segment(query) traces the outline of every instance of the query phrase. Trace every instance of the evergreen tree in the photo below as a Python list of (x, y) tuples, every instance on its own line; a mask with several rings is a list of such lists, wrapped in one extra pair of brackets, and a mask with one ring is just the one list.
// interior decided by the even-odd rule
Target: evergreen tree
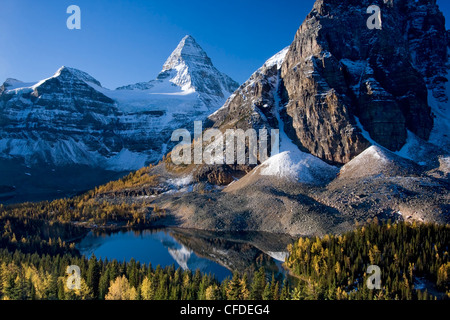
[(286, 277), (283, 281), (283, 283), (280, 296), (280, 300), (288, 300), (290, 297), (290, 292), (289, 283)]
[(266, 285), (265, 272), (265, 271), (264, 267), (261, 267), (255, 274), (253, 278), (251, 288), (250, 295), (250, 299), (253, 300), (262, 300), (263, 293)]
[(234, 272), (233, 275), (232, 280), (228, 283), (227, 294), (227, 299), (230, 300), (240, 300), (241, 296), (241, 283), (238, 272)]
[(136, 300), (137, 296), (137, 292), (135, 288), (130, 286), (129, 282), (125, 275), (116, 278), (116, 280), (111, 282), (111, 285), (106, 296), (105, 297), (106, 300)]
[(86, 278), (86, 282), (88, 287), (92, 289), (93, 294), (94, 298), (98, 298), (99, 296), (99, 290), (100, 272), (100, 268), (96, 258), (93, 254), (90, 260), (89, 260), (87, 273)]
[(109, 265), (101, 275), (99, 279), (98, 288), (98, 292), (97, 297), (102, 300), (104, 299), (108, 291), (110, 283), (112, 279), (111, 274), (110, 268)]
[(141, 295), (143, 300), (153, 300), (155, 295), (155, 291), (154, 286), (151, 280), (147, 277), (145, 277), (141, 285)]
[(248, 288), (249, 286), (249, 282), (247, 273), (245, 273), (240, 283), (241, 290), (240, 293), (240, 298), (243, 300), (248, 300), (250, 297), (250, 292)]
[(266, 285), (262, 295), (262, 299), (265, 300), (271, 300), (273, 299), (272, 290), (270, 283), (266, 283)]
[(208, 300), (219, 300), (220, 298), (220, 291), (217, 285), (215, 284), (211, 285), (206, 289), (205, 299)]

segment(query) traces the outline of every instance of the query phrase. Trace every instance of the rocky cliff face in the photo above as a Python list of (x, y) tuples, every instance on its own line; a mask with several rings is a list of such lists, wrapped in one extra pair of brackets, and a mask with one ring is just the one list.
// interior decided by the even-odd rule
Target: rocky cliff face
[[(385, 3), (381, 1), (362, 1), (318, 0), (296, 34), (293, 42), (281, 58), (277, 66), (268, 62), (250, 78), (227, 102), (224, 107), (210, 117), (216, 127), (226, 128), (231, 127), (279, 127), (274, 114), (279, 113), (287, 134), (299, 148), (332, 164), (345, 164), (362, 152), (374, 142), (392, 151), (400, 151), (407, 141), (409, 131), (424, 140), (431, 140), (441, 146), (449, 140), (444, 131), (448, 113), (446, 88), (447, 78), (447, 50), (448, 36), (443, 15), (434, 1), (398, 1)], [(372, 4), (379, 4), (382, 14), (382, 30), (370, 30), (367, 26), (367, 7)], [(364, 137), (363, 131), (367, 131), (369, 136)]]
[(286, 104), (287, 120), (291, 127), (290, 136), (313, 154), (325, 160), (336, 163), (346, 163), (367, 147), (367, 142), (355, 129), (358, 119), (374, 141), (394, 152), (400, 150), (406, 142), (408, 130), (425, 140), (429, 139), (433, 126), (433, 118), (427, 95), (428, 89), (441, 86), (446, 80), (442, 75), (446, 73), (445, 64), (447, 60), (447, 35), (443, 16), (434, 1), (399, 1), (391, 2), (375, 1), (381, 8), (383, 22), (381, 30), (367, 28), (366, 23), (369, 15), (365, 12), (374, 1), (344, 1), (323, 0), (316, 2), (314, 8), (298, 31), (285, 59), (281, 71), (285, 92), (283, 97)]
[(279, 84), (279, 70), (289, 48), (285, 48), (271, 58), (246, 81), (226, 102), (223, 107), (208, 117), (214, 124), (214, 127), (224, 129), (233, 128), (245, 130), (251, 128), (259, 129), (264, 128), (278, 128), (279, 125), (276, 116), (276, 108), (278, 96), (277, 92)]

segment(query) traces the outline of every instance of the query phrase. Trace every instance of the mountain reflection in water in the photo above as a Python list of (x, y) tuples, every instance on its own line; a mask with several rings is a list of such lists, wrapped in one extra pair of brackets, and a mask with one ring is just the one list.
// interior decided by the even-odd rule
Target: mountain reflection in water
[(251, 274), (260, 267), (264, 266), (268, 274), (284, 274), (282, 264), (287, 256), (286, 246), (295, 239), (284, 235), (256, 232), (235, 233), (215, 232), (169, 228), (156, 230), (129, 230), (116, 232), (98, 231), (92, 231), (78, 243), (77, 247), (83, 255), (90, 257), (93, 253), (98, 258), (122, 261), (129, 261), (133, 258), (141, 263), (165, 266), (175, 264), (175, 266), (194, 271), (198, 269), (203, 272), (214, 274), (220, 281), (232, 275), (232, 271), (245, 272)]

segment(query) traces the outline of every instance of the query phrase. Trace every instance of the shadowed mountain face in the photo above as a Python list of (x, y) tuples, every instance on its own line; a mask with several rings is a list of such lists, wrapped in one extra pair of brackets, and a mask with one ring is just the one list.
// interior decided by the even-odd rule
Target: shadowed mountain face
[[(349, 1), (345, 3), (333, 1), (318, 1), (297, 33), (284, 62), (281, 73), (285, 88), (286, 113), (293, 129), (291, 135), (312, 153), (325, 160), (340, 163), (346, 163), (364, 149), (366, 143), (351, 129), (357, 116), (374, 141), (394, 152), (400, 150), (406, 142), (408, 130), (427, 141), (433, 127), (432, 113), (427, 100), (427, 80), (437, 74), (445, 73), (444, 65), (447, 60), (446, 33), (443, 16), (432, 2), (398, 1), (393, 4), (380, 4), (383, 21), (382, 30), (369, 30), (366, 25), (367, 16), (365, 12), (372, 1)], [(443, 41), (437, 46), (428, 46), (430, 30), (434, 30)], [(417, 63), (417, 59), (424, 56), (424, 50), (428, 50), (432, 59), (436, 59), (433, 64)], [(318, 141), (317, 136), (328, 136), (322, 141)]]

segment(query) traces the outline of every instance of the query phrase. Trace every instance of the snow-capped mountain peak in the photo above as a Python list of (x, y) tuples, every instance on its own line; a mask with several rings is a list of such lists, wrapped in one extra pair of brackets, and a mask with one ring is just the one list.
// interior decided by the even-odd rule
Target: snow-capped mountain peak
[(14, 90), (27, 86), (31, 86), (35, 83), (29, 83), (27, 84), (22, 81), (12, 78), (8, 78), (8, 80), (7, 78), (1, 87), (0, 85), (0, 94), (6, 91), (6, 92)]
[(32, 91), (40, 87), (49, 81), (49, 80), (56, 79), (67, 83), (84, 82), (89, 85), (93, 84), (101, 88), (101, 83), (87, 73), (77, 69), (64, 66), (61, 66), (51, 77), (35, 82), (24, 82), (13, 78), (9, 78), (5, 81), (3, 85), (4, 89), (7, 93), (12, 93), (25, 92)]
[(63, 66), (59, 68), (52, 78), (62, 77), (68, 79), (72, 78), (76, 78), (85, 82), (89, 84), (89, 83), (94, 84), (100, 87), (101, 87), (101, 83), (87, 73), (83, 71), (74, 68)]
[(218, 99), (221, 100), (235, 91), (239, 85), (229, 77), (216, 69), (211, 60), (206, 53), (195, 40), (192, 36), (187, 35), (182, 40), (166, 61), (161, 72), (157, 79), (169, 79), (170, 82), (180, 87), (184, 91), (195, 91), (204, 95), (205, 104), (211, 109), (220, 107), (222, 105), (217, 105)]
[(195, 40), (191, 35), (186, 35), (180, 42), (176, 48), (169, 57), (166, 61), (163, 66), (162, 72), (174, 69), (178, 69), (185, 64), (197, 64), (202, 65), (213, 66), (211, 60), (206, 53)]
[(13, 78), (9, 78), (5, 80), (4, 85), (8, 87), (19, 85), (23, 84), (24, 82)]
[(149, 91), (149, 93), (161, 93), (182, 94), (197, 93), (201, 101), (208, 110), (213, 112), (222, 106), (228, 96), (236, 90), (239, 86), (235, 81), (215, 68), (211, 60), (205, 52), (192, 36), (187, 35), (183, 38), (164, 64), (162, 70), (156, 79), (148, 82), (134, 84), (118, 88), (118, 90), (130, 90)]
[(210, 59), (205, 52), (195, 40), (192, 36), (188, 35), (183, 38), (164, 64), (161, 72), (158, 76), (158, 80), (168, 80), (172, 83), (181, 88), (182, 91), (197, 91), (199, 79), (195, 79), (194, 73), (198, 70), (211, 71), (217, 71), (214, 67)]

